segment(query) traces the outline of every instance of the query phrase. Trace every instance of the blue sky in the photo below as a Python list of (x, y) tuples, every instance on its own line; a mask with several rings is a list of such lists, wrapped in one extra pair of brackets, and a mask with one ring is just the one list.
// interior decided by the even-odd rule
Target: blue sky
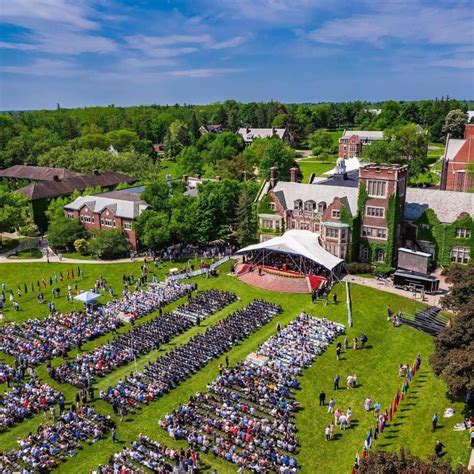
[(10, 0), (2, 2), (0, 10), (0, 109), (55, 108), (57, 101), (64, 107), (114, 104), (123, 105), (159, 103), (207, 103), (231, 98), (246, 101), (274, 99), (285, 102), (302, 102), (433, 98), (447, 95), (458, 98), (474, 98), (474, 10), (471, 0), (442, 1), (432, 0), (347, 0), (126, 0)]

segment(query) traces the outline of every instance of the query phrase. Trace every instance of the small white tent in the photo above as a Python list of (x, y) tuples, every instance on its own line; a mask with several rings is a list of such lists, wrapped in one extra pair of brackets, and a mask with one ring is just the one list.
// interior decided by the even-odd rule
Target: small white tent
[(336, 267), (344, 261), (325, 250), (319, 243), (319, 234), (304, 230), (288, 230), (283, 235), (263, 242), (245, 247), (235, 253), (242, 255), (243, 254), (260, 251), (269, 253), (274, 252), (303, 257), (319, 264), (332, 271)]
[(94, 303), (96, 299), (100, 297), (101, 295), (91, 291), (86, 291), (74, 297), (75, 300), (80, 301), (86, 304)]

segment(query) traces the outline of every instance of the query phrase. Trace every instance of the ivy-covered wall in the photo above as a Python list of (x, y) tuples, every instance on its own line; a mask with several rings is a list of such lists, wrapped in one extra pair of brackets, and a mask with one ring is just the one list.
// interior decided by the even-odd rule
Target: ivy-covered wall
[[(454, 222), (450, 224), (442, 224), (435, 213), (432, 209), (426, 209), (417, 222), (417, 239), (429, 241), (435, 245), (435, 252), (434, 259), (436, 266), (448, 267), (451, 263), (451, 251), (453, 247), (458, 246), (466, 247), (470, 248), (470, 255), (472, 260), (474, 257), (474, 221), (469, 215), (464, 214)], [(470, 230), (470, 237), (466, 238), (458, 238), (455, 231), (460, 228)]]
[(276, 214), (275, 210), (271, 209), (270, 205), (273, 201), (269, 195), (265, 195), (258, 204), (258, 208), (257, 212), (260, 214)]
[(386, 216), (388, 232), (387, 239), (385, 258), (385, 264), (392, 266), (396, 259), (397, 247), (397, 226), (400, 222), (400, 218), (399, 214), (400, 206), (399, 199), (397, 195), (394, 194), (389, 197), (388, 208)]

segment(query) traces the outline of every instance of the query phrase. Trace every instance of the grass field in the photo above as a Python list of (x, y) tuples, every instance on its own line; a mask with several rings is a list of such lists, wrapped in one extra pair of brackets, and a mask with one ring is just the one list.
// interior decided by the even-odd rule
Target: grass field
[(302, 183), (308, 183), (310, 177), (313, 172), (316, 176), (320, 177), (326, 172), (330, 170), (335, 167), (337, 156), (330, 160), (320, 160), (316, 157), (313, 156), (299, 160), (298, 161), (298, 165), (302, 174)]
[[(432, 453), (435, 439), (441, 439), (454, 463), (467, 463), (469, 442), (467, 432), (453, 432), (452, 425), (462, 419), (462, 404), (450, 402), (445, 396), (446, 386), (433, 375), (427, 360), (434, 347), (430, 337), (407, 327), (394, 328), (386, 322), (385, 314), (388, 303), (394, 309), (412, 313), (422, 305), (418, 302), (362, 286), (352, 285), (354, 327), (347, 329), (348, 340), (363, 333), (369, 337), (366, 349), (355, 351), (351, 349), (344, 352), (340, 361), (336, 361), (334, 345), (309, 368), (304, 371), (297, 397), (302, 405), (296, 419), (301, 447), (298, 459), (305, 473), (337, 473), (350, 471), (356, 452), (361, 450), (366, 433), (373, 424), (373, 414), (364, 412), (363, 401), (369, 395), (386, 407), (400, 384), (397, 368), (401, 362), (412, 362), (420, 350), (423, 359), (422, 369), (416, 377), (409, 393), (394, 421), (377, 443), (377, 448), (395, 450), (403, 446), (424, 458)], [(237, 308), (245, 305), (255, 298), (262, 298), (282, 305), (284, 312), (228, 353), (231, 364), (243, 359), (274, 333), (277, 321), (287, 325), (301, 310), (346, 324), (346, 304), (312, 304), (309, 295), (292, 295), (270, 292), (250, 287), (227, 274), (222, 274), (216, 279), (196, 278), (200, 290), (215, 288), (233, 291), (240, 297), (239, 301), (211, 317), (200, 327), (195, 327), (175, 338), (167, 345), (139, 359), (138, 368), (164, 354), (171, 348), (186, 342), (193, 335), (212, 325)], [(185, 446), (185, 442), (174, 442), (158, 426), (158, 420), (197, 391), (206, 389), (206, 385), (218, 374), (218, 365), (224, 361), (224, 356), (208, 364), (194, 376), (159, 400), (145, 407), (121, 423), (117, 418), (119, 439), (124, 443), (133, 440), (141, 432), (170, 445)], [(110, 455), (123, 446), (112, 444), (110, 436), (85, 448), (61, 465), (57, 472), (72, 473), (86, 473), (107, 461)], [(328, 442), (324, 441), (324, 427), (330, 420), (325, 408), (318, 406), (318, 394), (321, 389), (325, 390), (328, 400), (332, 395), (343, 410), (350, 406), (353, 410), (354, 427), (346, 432), (337, 432), (336, 440)], [(67, 272), (71, 264), (0, 264), (0, 280), (12, 287), (27, 277), (34, 280), (54, 272)], [(122, 290), (122, 274), (128, 273), (138, 274), (140, 263), (101, 265), (83, 265), (86, 274), (79, 287), (87, 289), (101, 272), (119, 294)], [(39, 415), (0, 435), (0, 446), (4, 449), (16, 447), (16, 438), (25, 436), (45, 420)], [(29, 317), (45, 316), (47, 309), (41, 307), (32, 299), (20, 303), (24, 309), (15, 315), (7, 308), (7, 319), (24, 320)], [(357, 389), (332, 391), (332, 381), (337, 372), (344, 381), (348, 374), (357, 373), (360, 385)], [(96, 390), (104, 389), (135, 369), (132, 363), (121, 367), (96, 383)], [(68, 384), (58, 384), (48, 378), (45, 365), (38, 368), (39, 377), (63, 392), (69, 402), (73, 400), (76, 389)], [(235, 466), (207, 455), (202, 457), (203, 462), (223, 473), (237, 472)], [(431, 416), (436, 410), (440, 415), (440, 429), (435, 433), (431, 433)], [(110, 405), (97, 400), (94, 404), (100, 413), (113, 415)], [(83, 345), (83, 349), (88, 351), (110, 339), (109, 335)], [(449, 405), (456, 409), (455, 417), (443, 420), (442, 413)], [(339, 283), (335, 288), (339, 301), (345, 301), (345, 288)], [(65, 299), (57, 302), (59, 309), (71, 309)], [(140, 320), (140, 324), (155, 318), (155, 313)], [(167, 269), (163, 268), (157, 272), (161, 277)], [(178, 301), (170, 305), (170, 309), (182, 302)], [(77, 352), (71, 351), (68, 356), (73, 358)], [(57, 359), (52, 363), (59, 364), (62, 359)]]

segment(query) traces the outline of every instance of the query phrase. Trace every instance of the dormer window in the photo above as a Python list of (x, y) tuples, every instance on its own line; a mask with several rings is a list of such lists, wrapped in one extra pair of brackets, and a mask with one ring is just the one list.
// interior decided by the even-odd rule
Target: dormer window
[(324, 212), (327, 206), (326, 202), (323, 201), (318, 203), (318, 212), (320, 213)]
[(294, 209), (296, 210), (300, 210), (302, 207), (302, 200), (299, 199), (294, 201)]
[(269, 208), (274, 211), (275, 211), (276, 207), (274, 202), (270, 202), (272, 203), (269, 203)]
[(316, 207), (316, 203), (314, 201), (310, 200), (309, 200), (305, 202), (304, 206), (304, 210), (307, 211), (314, 211), (315, 207)]

